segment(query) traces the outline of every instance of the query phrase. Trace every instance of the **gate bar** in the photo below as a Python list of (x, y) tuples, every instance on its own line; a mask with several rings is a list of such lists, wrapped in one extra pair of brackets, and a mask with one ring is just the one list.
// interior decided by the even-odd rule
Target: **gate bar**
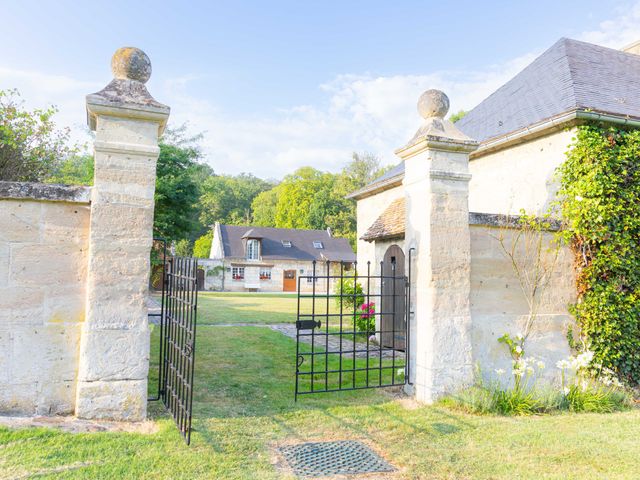
[(161, 400), (160, 399), (164, 392), (163, 375), (163, 349), (164, 345), (163, 338), (165, 319), (164, 320), (165, 308), (166, 268), (167, 254), (167, 243), (166, 239), (159, 237), (154, 237), (152, 241), (162, 242), (163, 254), (162, 262), (161, 309), (160, 314), (154, 313), (147, 314), (149, 315), (147, 316), (160, 317), (160, 343), (158, 369), (158, 387), (156, 396), (147, 398), (148, 402)]

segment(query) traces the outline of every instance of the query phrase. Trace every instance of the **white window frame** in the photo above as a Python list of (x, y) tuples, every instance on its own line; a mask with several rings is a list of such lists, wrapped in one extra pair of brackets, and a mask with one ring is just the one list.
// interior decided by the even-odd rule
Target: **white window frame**
[(281, 242), (283, 246), (283, 247), (287, 248), (291, 248), (292, 246), (292, 242), (289, 240), (282, 240)]
[(259, 273), (259, 277), (261, 281), (270, 281), (272, 278), (272, 269), (267, 267), (262, 267), (264, 268), (261, 268)]
[(245, 278), (245, 268), (243, 267), (232, 267), (232, 279), (235, 281), (243, 281)]
[(324, 246), (322, 242), (320, 241), (313, 241), (313, 245), (315, 249), (324, 249)]
[(308, 270), (306, 273), (306, 279), (308, 284), (317, 283), (319, 279), (318, 279), (317, 275), (316, 277), (313, 277), (313, 270)]
[(247, 258), (249, 260), (259, 260), (260, 256), (260, 244), (259, 240), (255, 239), (248, 239), (246, 248)]

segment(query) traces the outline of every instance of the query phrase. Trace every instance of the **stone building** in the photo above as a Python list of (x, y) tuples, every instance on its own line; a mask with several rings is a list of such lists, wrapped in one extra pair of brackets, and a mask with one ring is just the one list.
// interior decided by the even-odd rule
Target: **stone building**
[[(310, 230), (224, 225), (215, 223), (210, 259), (200, 261), (200, 265), (205, 272), (204, 289), (233, 291), (297, 292), (299, 282), (301, 291), (327, 292), (326, 270), (328, 266), (332, 273), (339, 269), (342, 261), (344, 269), (349, 269), (357, 257), (347, 239), (333, 236), (330, 230)], [(316, 279), (309, 278), (314, 274), (314, 260), (316, 264)], [(329, 279), (329, 291), (333, 286), (333, 279)]]
[[(418, 368), (412, 371), (426, 383), (417, 387), (416, 396), (427, 401), (468, 381), (472, 365), (479, 365), (489, 378), (494, 369), (510, 367), (510, 357), (496, 339), (505, 333), (517, 334), (529, 312), (511, 265), (495, 239), (500, 231), (509, 235), (510, 217), (523, 210), (532, 215), (548, 211), (557, 191), (556, 169), (563, 161), (578, 125), (594, 120), (619, 125), (640, 126), (640, 56), (636, 45), (621, 51), (574, 40), (563, 38), (454, 124), (444, 119), (449, 100), (441, 92), (427, 91), (417, 105), (425, 123), (406, 146), (396, 151), (402, 163), (349, 197), (357, 200), (358, 264), (388, 260), (389, 252), (413, 250), (415, 302), (420, 303), (422, 289), (423, 310), (414, 303), (413, 339), (424, 346), (417, 345)], [(541, 303), (540, 321), (529, 342), (529, 353), (546, 359), (550, 365), (570, 353), (565, 335), (571, 320), (567, 307), (575, 298), (572, 253), (564, 249), (560, 251), (551, 287)], [(460, 324), (437, 325), (435, 317), (459, 318)], [(444, 276), (440, 292), (436, 280), (440, 274)], [(456, 341), (443, 342), (445, 335), (453, 335)]]

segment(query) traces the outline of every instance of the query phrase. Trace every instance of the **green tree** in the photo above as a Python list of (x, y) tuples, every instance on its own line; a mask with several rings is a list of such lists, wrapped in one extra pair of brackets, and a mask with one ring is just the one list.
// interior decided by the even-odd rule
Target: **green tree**
[(17, 90), (0, 90), (0, 180), (9, 181), (45, 181), (60, 163), (75, 153), (77, 149), (69, 146), (69, 128), (58, 130), (52, 119), (57, 110), (53, 106), (45, 109), (26, 110)]
[(298, 228), (302, 229), (317, 228), (322, 228), (321, 221), (324, 208), (324, 203), (327, 199), (326, 190), (331, 187), (335, 177), (331, 174), (322, 172), (311, 167), (301, 167), (292, 174), (286, 176), (279, 186), (279, 192), (275, 215), (276, 226), (282, 228)]
[(213, 236), (211, 230), (195, 240), (193, 250), (193, 256), (199, 258), (209, 258), (210, 254)]
[(330, 227), (335, 235), (348, 238), (354, 250), (357, 242), (356, 232), (357, 224), (356, 200), (346, 198), (347, 195), (362, 188), (386, 172), (391, 167), (381, 167), (379, 158), (373, 154), (367, 152), (358, 154), (354, 152), (351, 160), (337, 177), (332, 192), (332, 201), (333, 207), (325, 219), (326, 226)]
[(348, 194), (363, 187), (388, 170), (380, 166), (380, 161), (375, 155), (368, 153), (353, 153), (351, 160), (338, 175), (319, 171), (311, 167), (304, 167), (285, 177), (279, 185), (255, 197), (252, 206), (254, 224), (261, 226), (271, 226), (283, 228), (322, 229), (330, 228), (335, 235), (348, 238), (354, 247), (356, 243), (356, 201), (345, 198)]
[(226, 224), (240, 225), (252, 223), (252, 202), (257, 195), (272, 188), (274, 184), (258, 178), (250, 174), (243, 173), (236, 176), (227, 175), (211, 176), (202, 183), (202, 193), (199, 200), (200, 206), (200, 222), (204, 225), (210, 226), (217, 221)]
[(199, 186), (196, 181), (195, 174), (202, 167), (198, 162), (201, 156), (200, 150), (196, 143), (200, 137), (186, 137), (183, 126), (177, 129), (167, 130), (160, 143), (160, 154), (158, 160), (155, 198), (154, 229), (155, 234), (170, 241), (189, 238), (201, 231), (202, 227), (198, 222), (196, 205), (199, 195)]
[(276, 224), (276, 210), (280, 193), (279, 186), (277, 186), (269, 190), (262, 192), (254, 198), (251, 205), (253, 220), (252, 224), (257, 226), (270, 227), (274, 227)]
[(92, 185), (94, 174), (94, 160), (93, 155), (85, 154), (83, 155), (74, 155), (61, 162), (46, 179), (46, 183), (54, 183), (70, 185)]
[(175, 256), (187, 257), (191, 256), (192, 251), (190, 242), (186, 239), (182, 239), (175, 242)]

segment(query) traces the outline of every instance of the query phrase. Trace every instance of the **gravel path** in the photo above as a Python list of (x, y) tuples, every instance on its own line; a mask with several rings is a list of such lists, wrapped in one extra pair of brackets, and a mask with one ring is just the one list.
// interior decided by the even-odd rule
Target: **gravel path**
[[(311, 335), (300, 336), (300, 340), (305, 343), (311, 345), (313, 340), (315, 346), (324, 349), (327, 347), (329, 352), (335, 352), (342, 351), (344, 356), (353, 358), (354, 342), (347, 337), (351, 336), (347, 334), (342, 334), (342, 349), (340, 342), (340, 335), (328, 335), (328, 345), (326, 344), (327, 338), (321, 334), (312, 339)], [(277, 331), (288, 337), (296, 339), (296, 329), (294, 324), (274, 324), (269, 326), (272, 330)], [(367, 358), (367, 342), (355, 342), (356, 358)], [(369, 342), (369, 349), (368, 354), (369, 358), (378, 358), (380, 354), (379, 346)], [(382, 348), (382, 359), (393, 358), (393, 350), (388, 348)], [(404, 352), (395, 350), (395, 357), (398, 361), (404, 359)], [(310, 330), (304, 330), (303, 333), (310, 333)]]

